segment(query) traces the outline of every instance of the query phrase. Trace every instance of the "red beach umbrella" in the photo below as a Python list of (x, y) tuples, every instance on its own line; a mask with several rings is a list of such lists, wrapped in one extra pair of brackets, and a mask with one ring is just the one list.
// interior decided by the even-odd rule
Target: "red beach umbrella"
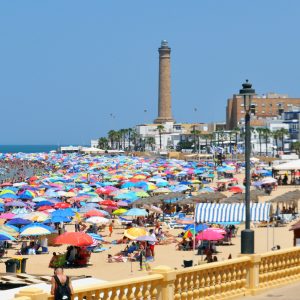
[(37, 209), (37, 211), (43, 211), (53, 209), (53, 207), (45, 205), (46, 206), (42, 206)]
[(88, 246), (92, 244), (94, 242), (93, 241), (92, 237), (87, 234), (83, 232), (65, 232), (54, 239), (54, 243), (59, 245), (64, 244), (76, 246)]
[(101, 212), (97, 210), (92, 210), (88, 211), (85, 215), (85, 217), (88, 217), (86, 218), (94, 216), (104, 217), (105, 215)]
[(70, 208), (71, 206), (71, 204), (63, 202), (58, 202), (60, 203), (56, 203), (54, 207), (60, 209)]
[(101, 206), (102, 205), (107, 206), (114, 207), (118, 206), (117, 202), (115, 202), (111, 200), (104, 200), (99, 202)]

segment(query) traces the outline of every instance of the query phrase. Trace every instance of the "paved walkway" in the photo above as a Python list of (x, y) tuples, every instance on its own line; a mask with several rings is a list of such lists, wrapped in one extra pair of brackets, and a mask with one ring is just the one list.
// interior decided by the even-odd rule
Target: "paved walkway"
[(241, 300), (269, 300), (273, 299), (284, 300), (299, 300), (300, 298), (300, 281), (299, 283), (295, 283), (290, 285), (279, 288), (272, 289), (268, 290), (262, 294), (255, 296), (248, 296), (244, 298), (241, 298)]

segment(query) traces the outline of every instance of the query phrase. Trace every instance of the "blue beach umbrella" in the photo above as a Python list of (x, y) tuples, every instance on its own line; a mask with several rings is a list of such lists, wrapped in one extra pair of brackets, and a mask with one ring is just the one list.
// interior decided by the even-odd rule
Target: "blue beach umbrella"
[(68, 209), (60, 209), (56, 211), (52, 212), (51, 216), (54, 217), (54, 216), (57, 217), (55, 216), (69, 217), (73, 217), (75, 215), (74, 211), (70, 208), (66, 208)]
[(14, 237), (3, 231), (0, 231), (0, 241), (8, 241), (6, 240), (15, 241), (16, 239)]
[(14, 218), (16, 219), (12, 219), (6, 223), (9, 225), (15, 225), (17, 226), (30, 224), (33, 222), (31, 221), (26, 219), (18, 218)]

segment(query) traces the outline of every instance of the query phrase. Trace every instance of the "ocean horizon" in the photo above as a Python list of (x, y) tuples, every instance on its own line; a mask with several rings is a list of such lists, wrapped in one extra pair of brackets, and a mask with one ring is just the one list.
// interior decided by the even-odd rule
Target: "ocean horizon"
[(20, 152), (27, 153), (49, 152), (54, 150), (56, 151), (60, 147), (65, 145), (0, 145), (0, 153), (16, 153)]

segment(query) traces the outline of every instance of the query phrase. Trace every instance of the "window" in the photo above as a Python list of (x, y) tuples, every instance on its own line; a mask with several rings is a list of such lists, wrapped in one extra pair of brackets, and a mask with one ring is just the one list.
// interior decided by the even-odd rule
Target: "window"
[(262, 114), (265, 114), (265, 111), (263, 109)]
[(240, 112), (243, 114), (246, 112), (243, 110)]

